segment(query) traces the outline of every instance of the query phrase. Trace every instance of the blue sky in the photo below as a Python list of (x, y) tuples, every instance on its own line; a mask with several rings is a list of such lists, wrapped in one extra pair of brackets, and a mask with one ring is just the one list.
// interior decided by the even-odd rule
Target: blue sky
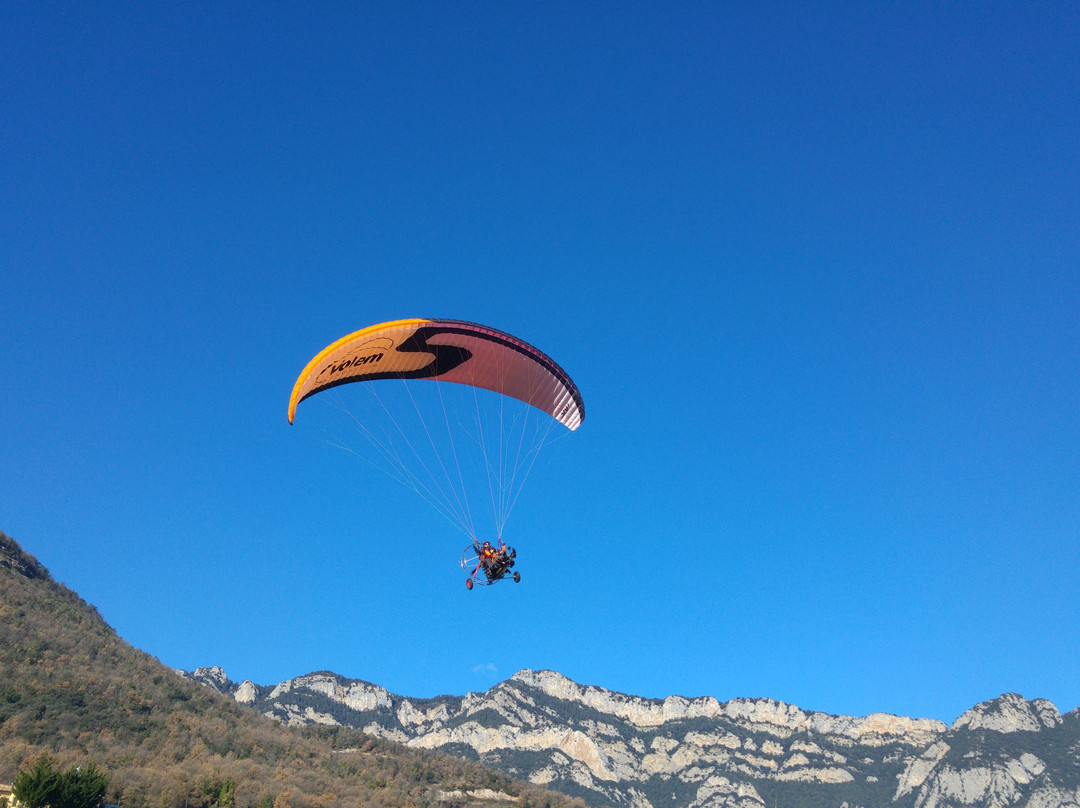
[[(951, 720), (972, 704), (1010, 690), (1072, 709), (1080, 705), (1080, 459), (1080, 82), (1080, 7), (1068, 4), (448, 3), (2, 4), (0, 14), (0, 526), (101, 612), (125, 639), (176, 668), (221, 664), (232, 678), (267, 684), (323, 668), (417, 697), (484, 689), (524, 668), (551, 668), (582, 682), (646, 696), (769, 697), (832, 713), (890, 712)], [(467, 593), (457, 563), (462, 537), (407, 490), (286, 422), (289, 389), (309, 358), (330, 341), (372, 323), (411, 316), (479, 321), (522, 337), (554, 357), (579, 383), (588, 412), (582, 429), (548, 447), (507, 527), (524, 581)]]

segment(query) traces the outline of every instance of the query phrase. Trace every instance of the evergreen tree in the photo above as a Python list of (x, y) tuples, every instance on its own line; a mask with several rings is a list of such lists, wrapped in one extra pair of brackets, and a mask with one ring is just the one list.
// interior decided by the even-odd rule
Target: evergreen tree
[(13, 794), (25, 808), (101, 808), (109, 778), (92, 763), (82, 767), (76, 767), (62, 773), (54, 769), (51, 757), (43, 754), (30, 769), (21, 772), (12, 783)]
[(105, 793), (108, 783), (108, 777), (91, 762), (85, 766), (74, 768), (61, 775), (61, 796), (59, 805), (54, 805), (53, 808), (99, 808), (103, 803)]
[(16, 799), (26, 808), (56, 808), (60, 791), (61, 776), (54, 770), (51, 759), (46, 753), (28, 770), (21, 771), (12, 783), (12, 792)]

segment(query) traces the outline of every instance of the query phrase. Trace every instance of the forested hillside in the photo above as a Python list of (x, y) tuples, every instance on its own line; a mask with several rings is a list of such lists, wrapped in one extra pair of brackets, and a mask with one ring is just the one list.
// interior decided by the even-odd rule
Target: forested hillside
[(210, 808), (330, 808), (366, 805), (418, 808), (436, 803), (452, 805), (478, 801), (511, 801), (526, 808), (581, 808), (583, 803), (452, 757), (408, 748), (343, 727), (291, 729), (194, 682), (186, 681), (152, 657), (127, 645), (80, 596), (54, 581), (46, 568), (0, 531), (0, 782), (11, 782), (21, 767), (47, 751), (61, 767), (93, 762), (110, 775), (106, 800), (130, 808)]

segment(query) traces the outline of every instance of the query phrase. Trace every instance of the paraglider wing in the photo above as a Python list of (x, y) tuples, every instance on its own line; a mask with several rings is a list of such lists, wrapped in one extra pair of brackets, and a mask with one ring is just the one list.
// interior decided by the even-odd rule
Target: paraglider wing
[(583, 401), (577, 387), (561, 367), (539, 350), (513, 336), (482, 325), (456, 320), (411, 319), (388, 322), (363, 329), (334, 342), (313, 358), (297, 379), (290, 398), (288, 417), (292, 424), (298, 403), (322, 391), (347, 383), (383, 379), (432, 379), (483, 388), (517, 399), (545, 412), (571, 430), (577, 429), (584, 417)]

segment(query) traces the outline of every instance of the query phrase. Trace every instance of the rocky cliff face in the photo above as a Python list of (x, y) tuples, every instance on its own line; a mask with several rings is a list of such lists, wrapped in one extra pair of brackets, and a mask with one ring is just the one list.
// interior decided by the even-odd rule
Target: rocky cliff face
[(518, 777), (584, 798), (589, 804), (639, 808), (769, 808), (773, 806), (907, 806), (918, 808), (1030, 806), (1034, 808), (1080, 807), (1080, 710), (1062, 716), (1052, 703), (1009, 694), (973, 707), (948, 727), (942, 722), (883, 714), (853, 717), (815, 713), (769, 699), (718, 701), (710, 697), (645, 699), (576, 683), (555, 672), (524, 670), (484, 693), (420, 700), (396, 696), (375, 685), (323, 672), (311, 674), (270, 687), (231, 682), (220, 668), (201, 668), (189, 676), (287, 724), (343, 724), (412, 746), (445, 751), (474, 759)]

